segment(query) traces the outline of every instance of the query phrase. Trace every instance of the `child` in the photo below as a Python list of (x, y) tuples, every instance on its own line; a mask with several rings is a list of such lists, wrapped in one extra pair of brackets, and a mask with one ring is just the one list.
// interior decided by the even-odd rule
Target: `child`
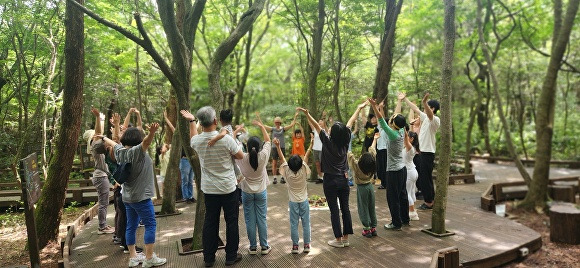
[(403, 156), (407, 172), (406, 188), (408, 197), (409, 205), (409, 214), (410, 220), (416, 221), (420, 220), (416, 211), (415, 212), (414, 204), (416, 200), (415, 191), (416, 193), (416, 182), (418, 178), (418, 174), (417, 170), (413, 161), (415, 156), (419, 151), (419, 147), (418, 136), (416, 132), (408, 131), (407, 135), (405, 135), (404, 143)]
[(313, 143), (311, 139), (310, 145), (303, 159), (297, 155), (292, 155), (287, 163), (285, 159), (280, 146), (280, 141), (275, 138), (273, 142), (274, 142), (282, 163), (280, 169), (281, 174), (287, 178), (288, 187), (291, 237), (293, 245), (291, 252), (293, 254), (299, 254), (299, 244), (298, 222), (300, 218), (302, 222), (304, 245), (303, 253), (307, 253), (310, 252), (310, 223), (309, 206), (306, 180), (310, 175), (310, 169), (308, 166), (308, 157), (311, 151)]
[(304, 149), (305, 140), (303, 134), (303, 129), (300, 125), (300, 129), (296, 129), (293, 134), (292, 139), (292, 144), (293, 142), (292, 149), (292, 155), (299, 155), (300, 157), (304, 157), (305, 155), (305, 147)]

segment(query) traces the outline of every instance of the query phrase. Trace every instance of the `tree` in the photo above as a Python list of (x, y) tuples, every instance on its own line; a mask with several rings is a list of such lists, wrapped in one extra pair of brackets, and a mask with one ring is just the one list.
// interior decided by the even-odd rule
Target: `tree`
[[(66, 6), (66, 12), (65, 63), (65, 85), (63, 95), (63, 102), (62, 113), (68, 115), (62, 117), (62, 122), (56, 144), (55, 152), (48, 169), (47, 180), (43, 188), (42, 194), (37, 204), (36, 217), (36, 228), (39, 235), (39, 247), (43, 248), (50, 241), (56, 241), (58, 237), (59, 227), (66, 195), (65, 195), (72, 164), (76, 150), (69, 150), (77, 147), (81, 121), (81, 113), (77, 112), (82, 110), (83, 102), (84, 62), (84, 18), (82, 12), (74, 8), (70, 0)], [(78, 0), (78, 4), (83, 4), (84, 0)]]
[(564, 20), (562, 21), (562, 0), (554, 0), (554, 17), (553, 45), (550, 59), (536, 111), (536, 139), (537, 149), (536, 153), (533, 177), (529, 190), (520, 206), (529, 209), (537, 207), (541, 209), (546, 206), (547, 196), (547, 189), (549, 178), (550, 163), (552, 152), (552, 142), (554, 121), (555, 105), (555, 98), (558, 73), (562, 64), (562, 60), (568, 44), (576, 15), (578, 11), (580, 0), (569, 0), (568, 7)]
[(455, 0), (444, 0), (445, 5), (444, 18), (444, 42), (442, 70), (441, 91), (441, 140), (439, 150), (439, 161), (437, 171), (435, 202), (433, 207), (432, 218), (432, 227), (431, 231), (438, 234), (446, 234), (445, 223), (445, 217), (447, 198), (447, 194), (449, 167), (451, 160), (451, 151), (452, 118), (451, 108), (452, 90), (452, 82), (453, 72), (452, 72), (454, 53), (455, 33)]

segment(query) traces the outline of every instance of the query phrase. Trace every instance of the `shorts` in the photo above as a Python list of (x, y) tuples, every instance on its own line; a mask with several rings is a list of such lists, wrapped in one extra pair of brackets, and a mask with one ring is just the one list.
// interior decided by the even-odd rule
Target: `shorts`
[(315, 150), (313, 150), (313, 157), (315, 162), (320, 162), (321, 151)]
[[(278, 160), (280, 159), (280, 155), (279, 157), (277, 149), (276, 147), (272, 147), (271, 156), (273, 160)], [(286, 148), (282, 147), (280, 148), (283, 154), (285, 155), (285, 149)]]

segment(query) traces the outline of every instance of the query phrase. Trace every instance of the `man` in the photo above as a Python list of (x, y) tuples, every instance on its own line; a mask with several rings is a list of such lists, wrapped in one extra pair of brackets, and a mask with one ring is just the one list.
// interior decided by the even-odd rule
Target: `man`
[(424, 112), (421, 112), (418, 107), (405, 97), (404, 100), (414, 112), (420, 114), (421, 127), (419, 133), (420, 161), (418, 172), (419, 176), (418, 175), (417, 185), (419, 189), (423, 194), (425, 202), (417, 208), (419, 210), (428, 210), (432, 209), (435, 194), (434, 189), (432, 175), (435, 156), (434, 156), (436, 148), (436, 139), (435, 135), (440, 125), (440, 118), (435, 115), (440, 108), (439, 102), (435, 100), (429, 100), (430, 93), (426, 93), (423, 98), (422, 101)]
[[(231, 136), (227, 135), (211, 146), (208, 145), (208, 141), (219, 133), (216, 131), (217, 125), (216, 112), (212, 107), (206, 106), (199, 109), (196, 115), (197, 119), (185, 109), (181, 111), (182, 116), (189, 121), (190, 129), (191, 146), (198, 154), (202, 168), (201, 177), (201, 189), (204, 194), (206, 214), (203, 229), (203, 250), (205, 267), (212, 267), (215, 262), (215, 255), (218, 246), (219, 218), (222, 207), (224, 211), (224, 218), (226, 222), (226, 266), (231, 265), (241, 260), (241, 254), (237, 253), (239, 244), (238, 215), (239, 217), (238, 198), (235, 191), (237, 182), (231, 157), (242, 160), (243, 154), (241, 149)], [(201, 125), (203, 132), (198, 135), (196, 121)]]

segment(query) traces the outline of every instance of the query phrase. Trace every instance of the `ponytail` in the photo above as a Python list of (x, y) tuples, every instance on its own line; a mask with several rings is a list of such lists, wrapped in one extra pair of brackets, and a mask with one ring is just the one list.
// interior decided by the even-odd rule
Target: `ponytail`
[(249, 162), (251, 167), (256, 171), (258, 167), (258, 154), (255, 147), (253, 147), (249, 153)]
[(261, 143), (260, 139), (254, 136), (255, 137), (252, 137), (248, 140), (247, 145), (249, 153), (249, 162), (251, 167), (256, 171), (258, 167), (259, 163), (258, 162), (258, 152), (260, 151)]

